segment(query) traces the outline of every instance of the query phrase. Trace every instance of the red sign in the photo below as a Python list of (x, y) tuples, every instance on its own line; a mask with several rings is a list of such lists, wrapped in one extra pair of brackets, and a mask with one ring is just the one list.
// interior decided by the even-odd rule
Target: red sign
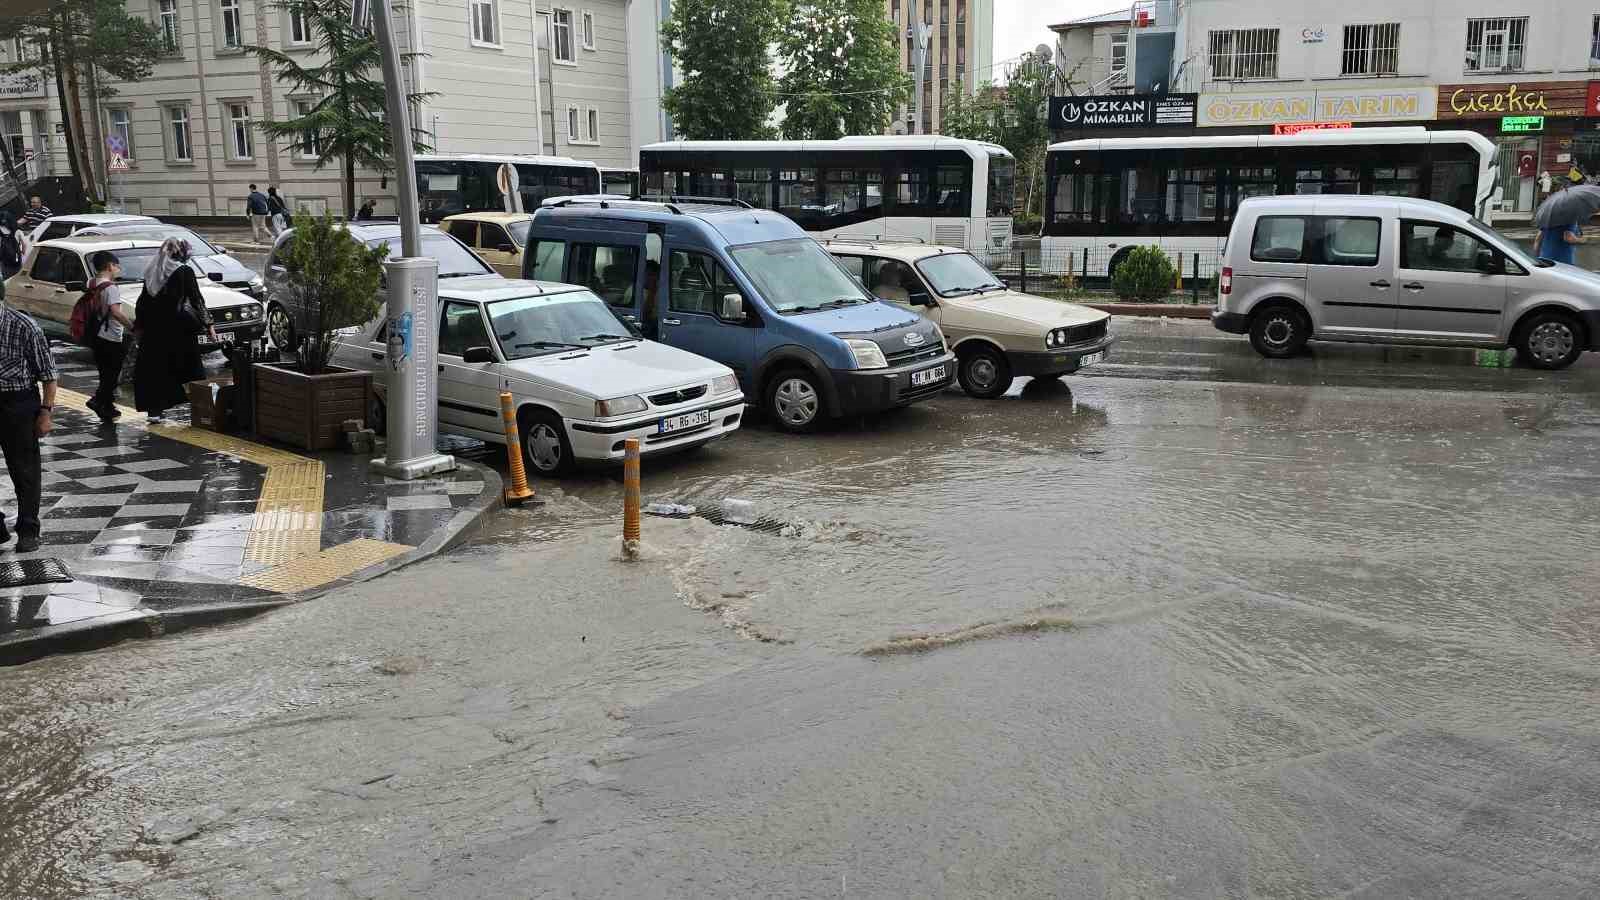
[(1347, 130), (1353, 127), (1352, 122), (1344, 121), (1342, 122), (1317, 122), (1283, 123), (1274, 125), (1274, 134), (1297, 134), (1305, 131), (1326, 130)]
[(1588, 84), (1586, 106), (1586, 115), (1591, 116), (1600, 116), (1600, 81), (1590, 81)]

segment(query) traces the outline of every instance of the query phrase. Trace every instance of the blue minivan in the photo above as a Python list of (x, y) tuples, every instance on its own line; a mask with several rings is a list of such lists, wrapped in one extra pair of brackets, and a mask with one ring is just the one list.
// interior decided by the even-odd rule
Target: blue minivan
[(812, 237), (783, 215), (730, 201), (699, 200), (667, 203), (593, 198), (570, 198), (546, 203), (533, 217), (523, 260), (524, 278), (584, 285), (600, 296), (621, 319), (650, 338), (715, 360), (733, 368), (745, 393), (784, 431), (811, 432), (829, 419), (911, 404), (943, 391), (955, 375), (954, 359), (935, 323), (871, 297)]

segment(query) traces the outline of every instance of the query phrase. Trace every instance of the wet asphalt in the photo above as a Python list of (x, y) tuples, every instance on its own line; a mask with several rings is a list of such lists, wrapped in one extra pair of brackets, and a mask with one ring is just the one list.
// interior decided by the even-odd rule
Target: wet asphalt
[(644, 560), (619, 560), (620, 478), (604, 470), (540, 488), (544, 507), (503, 512), (467, 548), (341, 593), (238, 625), (48, 659), (2, 673), (0, 879), (14, 896), (603, 897), (1587, 897), (1600, 879), (1599, 563), (1596, 557), (1600, 359), (1560, 374), (1481, 366), (1475, 352), (1319, 345), (1306, 358), (1272, 363), (1200, 321), (1122, 320), (1112, 362), (1053, 384), (1024, 383), (993, 403), (951, 393), (912, 409), (799, 439), (753, 425), (719, 446), (645, 466), (645, 499), (700, 504), (741, 497), (786, 525), (777, 533), (647, 517)]

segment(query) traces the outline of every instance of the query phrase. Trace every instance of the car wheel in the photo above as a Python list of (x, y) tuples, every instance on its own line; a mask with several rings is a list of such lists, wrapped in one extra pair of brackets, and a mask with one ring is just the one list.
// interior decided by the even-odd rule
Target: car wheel
[(957, 373), (961, 386), (970, 396), (980, 399), (992, 399), (1004, 395), (1014, 380), (1008, 361), (1000, 351), (989, 347), (980, 347), (961, 354)]
[(574, 465), (573, 453), (561, 419), (553, 413), (543, 410), (534, 410), (525, 414), (521, 423), (524, 460), (531, 472), (544, 477), (558, 477), (571, 471)]
[(292, 318), (282, 304), (273, 301), (268, 307), (266, 315), (266, 331), (275, 348), (286, 351), (296, 350), (296, 330)]
[(1252, 346), (1262, 356), (1279, 359), (1295, 356), (1302, 351), (1310, 337), (1311, 327), (1305, 313), (1296, 307), (1284, 304), (1278, 304), (1256, 312), (1253, 317), (1249, 334)]
[(1581, 326), (1569, 315), (1558, 312), (1542, 312), (1534, 315), (1522, 326), (1516, 348), (1519, 354), (1534, 368), (1550, 370), (1565, 368), (1573, 363), (1583, 351), (1584, 337)]
[(805, 433), (817, 430), (823, 419), (823, 397), (816, 378), (810, 372), (798, 369), (792, 369), (781, 372), (772, 378), (768, 385), (765, 398), (766, 413), (781, 430), (793, 433)]
[(386, 435), (386, 407), (384, 399), (375, 392), (369, 405), (367, 427), (379, 435)]

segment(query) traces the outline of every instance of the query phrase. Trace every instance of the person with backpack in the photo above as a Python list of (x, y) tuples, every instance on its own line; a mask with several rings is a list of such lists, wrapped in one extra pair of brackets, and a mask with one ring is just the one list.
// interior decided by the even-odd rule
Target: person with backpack
[(129, 314), (132, 306), (123, 299), (117, 283), (121, 274), (120, 260), (110, 251), (102, 251), (93, 255), (90, 261), (96, 273), (88, 285), (84, 298), (91, 303), (89, 326), (94, 329), (85, 336), (85, 342), (91, 347), (97, 367), (99, 380), (96, 392), (86, 405), (100, 416), (102, 423), (112, 423), (120, 414), (115, 405), (115, 394), (126, 354), (125, 341), (133, 324)]
[(269, 205), (267, 196), (259, 191), (256, 184), (252, 183), (248, 186), (250, 192), (247, 197), (247, 212), (252, 231), (253, 240), (259, 243), (263, 242), (263, 232), (267, 232), (267, 237), (271, 237), (270, 229), (268, 225), (269, 213)]
[(0, 211), (0, 280), (8, 278), (20, 271), (22, 260), (21, 236), (17, 224), (9, 211)]

